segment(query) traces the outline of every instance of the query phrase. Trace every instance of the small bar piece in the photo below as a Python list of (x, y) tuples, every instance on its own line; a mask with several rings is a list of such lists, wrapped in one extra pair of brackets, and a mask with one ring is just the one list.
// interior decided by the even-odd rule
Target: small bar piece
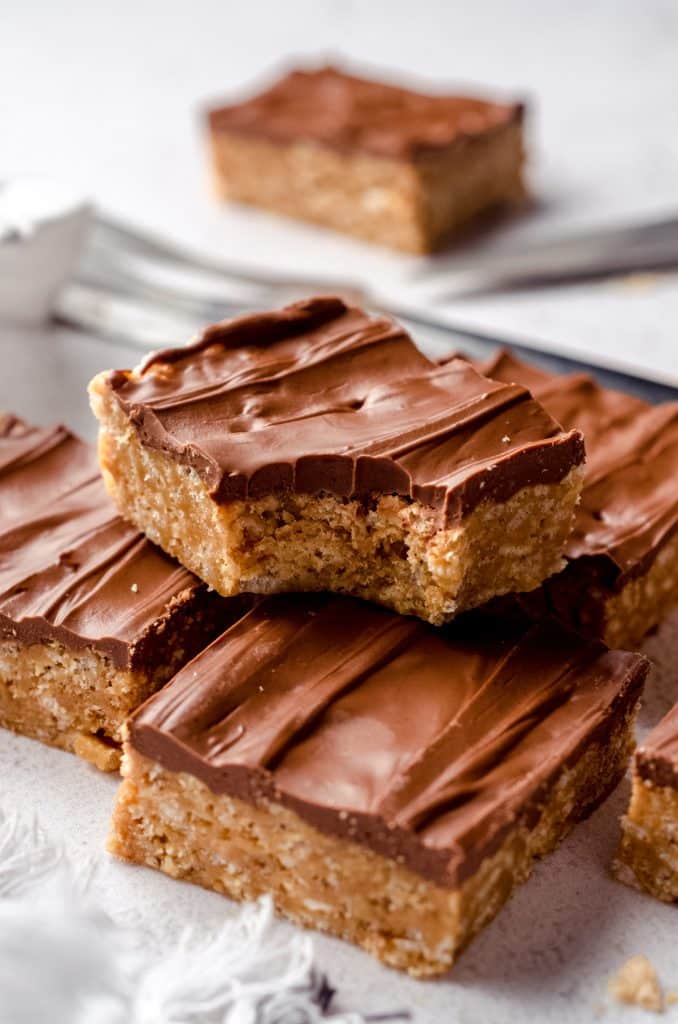
[(678, 401), (654, 406), (632, 396), (603, 388), (586, 374), (559, 376), (525, 364), (506, 351), (477, 368), (493, 380), (524, 385), (566, 430), (579, 429), (585, 435), (587, 458), (584, 484), (573, 531), (565, 545), (566, 569), (546, 582), (541, 590), (519, 599), (525, 610), (553, 614), (580, 630), (601, 637), (608, 646), (635, 647), (678, 600)]
[(670, 903), (678, 903), (678, 705), (676, 705), (650, 734), (635, 753), (631, 801), (627, 815), (622, 820), (622, 838), (613, 869), (618, 878), (625, 883), (644, 890), (661, 900)]
[(325, 930), (357, 944), (390, 965), (422, 977), (446, 971), (474, 935), (493, 918), (517, 886), (528, 878), (534, 859), (553, 850), (573, 825), (594, 810), (624, 775), (633, 745), (633, 722), (648, 663), (639, 655), (608, 651), (600, 642), (584, 640), (554, 623), (487, 633), (487, 622), (476, 616), (441, 631), (370, 605), (330, 595), (266, 597), (134, 714), (130, 721), (109, 849), (116, 855), (246, 901), (270, 892), (279, 911), (298, 923)]
[(295, 70), (249, 100), (209, 111), (208, 124), (216, 186), (223, 196), (324, 225), (375, 242), (416, 253), (425, 253), (440, 247), (461, 226), (488, 209), (523, 199), (523, 105), (496, 103), (467, 96), (427, 95), (379, 82), (364, 80), (329, 67), (316, 70)]
[(122, 724), (131, 712), (234, 619), (228, 604), (207, 591), (207, 587), (140, 535), (117, 515), (101, 480), (94, 451), (62, 427), (35, 428), (10, 415), (0, 417), (0, 726), (73, 752), (108, 771), (119, 766)]
[(101, 373), (91, 384), (92, 405), (100, 424), (99, 458), (106, 484), (122, 515), (221, 594), (332, 590), (365, 598), (438, 624), (501, 593), (530, 590), (563, 565), (562, 552), (572, 524), (583, 472), (583, 440), (579, 431), (564, 432), (523, 387), (487, 381), (462, 359), (438, 367), (420, 353), (405, 330), (388, 318), (374, 318), (329, 296), (297, 303), (277, 312), (249, 316), (210, 327), (192, 346), (153, 354), (139, 370)]

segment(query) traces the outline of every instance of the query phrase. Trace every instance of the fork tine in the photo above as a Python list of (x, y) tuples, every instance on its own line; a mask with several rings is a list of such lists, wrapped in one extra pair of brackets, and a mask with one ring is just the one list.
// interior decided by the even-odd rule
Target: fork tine
[(62, 290), (57, 298), (53, 314), (55, 320), (86, 332), (90, 336), (113, 340), (146, 352), (154, 348), (186, 344), (201, 325), (194, 320), (179, 315), (175, 309), (170, 315), (147, 302), (140, 302), (129, 295), (116, 293), (108, 287), (104, 288), (85, 281), (77, 280)]
[(102, 242), (118, 249), (124, 248), (146, 258), (181, 266), (193, 272), (199, 271), (231, 281), (285, 291), (293, 290), (307, 294), (319, 291), (336, 291), (350, 296), (356, 301), (365, 301), (365, 291), (353, 282), (340, 282), (308, 276), (282, 275), (278, 273), (252, 269), (218, 259), (163, 238), (152, 232), (131, 227), (115, 218), (98, 213), (95, 220), (95, 230)]
[(175, 310), (183, 315), (187, 314), (205, 324), (213, 322), (251, 310), (261, 308), (266, 305), (266, 296), (245, 295), (241, 298), (233, 298), (224, 291), (205, 295), (183, 287), (167, 286), (129, 268), (115, 253), (92, 249), (83, 261), (78, 278), (80, 282), (107, 289), (122, 295), (128, 295), (134, 299)]

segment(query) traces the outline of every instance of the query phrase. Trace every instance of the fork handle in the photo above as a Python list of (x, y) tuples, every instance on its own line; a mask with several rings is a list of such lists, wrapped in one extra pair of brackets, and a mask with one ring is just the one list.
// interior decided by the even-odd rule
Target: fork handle
[(432, 299), (440, 301), (458, 294), (537, 284), (557, 283), (620, 273), (678, 267), (678, 218), (671, 217), (660, 221), (588, 232), (562, 239), (536, 244), (516, 252), (498, 254), (459, 264), (459, 269), (445, 275), (433, 288)]

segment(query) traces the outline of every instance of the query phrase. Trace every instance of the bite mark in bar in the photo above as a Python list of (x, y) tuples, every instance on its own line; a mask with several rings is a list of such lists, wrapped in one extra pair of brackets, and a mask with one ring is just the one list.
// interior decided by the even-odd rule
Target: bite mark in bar
[(122, 514), (221, 593), (334, 590), (366, 598), (438, 624), (500, 593), (532, 589), (562, 565), (561, 553), (572, 524), (584, 461), (583, 438), (577, 430), (563, 431), (524, 387), (491, 382), (461, 359), (437, 366), (420, 353), (405, 330), (390, 319), (372, 317), (334, 297), (319, 297), (280, 310), (213, 325), (189, 347), (156, 353), (139, 370), (102, 373), (91, 384), (92, 405), (100, 423), (100, 461), (107, 485)]

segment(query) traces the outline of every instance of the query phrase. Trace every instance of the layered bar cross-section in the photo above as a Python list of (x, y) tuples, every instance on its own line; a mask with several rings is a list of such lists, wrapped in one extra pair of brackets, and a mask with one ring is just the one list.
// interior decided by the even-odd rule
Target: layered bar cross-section
[(604, 388), (586, 373), (559, 377), (520, 361), (507, 351), (488, 362), (480, 365), (481, 371), (496, 380), (523, 383), (565, 429), (581, 429), (586, 439), (587, 463), (580, 505), (577, 510), (574, 528), (565, 546), (566, 569), (522, 602), (525, 609), (541, 613), (544, 608), (577, 628), (601, 637), (611, 646), (634, 647), (663, 617), (678, 600), (678, 401), (652, 406), (636, 397)]
[(209, 112), (209, 134), (217, 188), (225, 197), (261, 206), (287, 215), (302, 218), (382, 244), (414, 252), (425, 252), (439, 247), (461, 226), (486, 209), (523, 199), (523, 106), (464, 96), (435, 96), (359, 78), (330, 67), (290, 72), (265, 91), (247, 101), (220, 107)]
[(530, 590), (563, 565), (562, 552), (571, 528), (583, 472), (583, 438), (577, 430), (563, 431), (524, 387), (489, 381), (461, 358), (439, 367), (422, 354), (402, 327), (387, 318), (374, 318), (336, 298), (324, 297), (209, 327), (194, 345), (153, 355), (139, 370), (102, 373), (91, 384), (92, 405), (100, 423), (100, 462), (106, 483), (121, 513), (220, 593), (332, 590), (368, 599), (437, 624), (500, 593)]
[(676, 705), (652, 731), (636, 752), (634, 759), (632, 793), (628, 812), (622, 820), (622, 838), (613, 869), (621, 881), (646, 891), (664, 902), (678, 903), (678, 705)]
[(279, 911), (301, 924), (323, 929), (356, 943), (392, 966), (423, 976), (443, 972), (530, 873), (534, 859), (552, 850), (576, 822), (597, 806), (624, 774), (632, 747), (633, 717), (648, 665), (641, 656), (613, 651), (552, 624), (487, 633), (486, 621), (456, 623), (442, 631), (373, 606), (331, 595), (267, 597), (185, 668), (131, 718), (109, 847), (114, 854), (244, 900), (271, 892)]
[(0, 726), (73, 752), (108, 770), (117, 767), (124, 718), (229, 623), (228, 603), (209, 593), (205, 585), (159, 550), (117, 515), (100, 478), (95, 452), (63, 427), (44, 429), (30, 426), (12, 416), (0, 416)]

